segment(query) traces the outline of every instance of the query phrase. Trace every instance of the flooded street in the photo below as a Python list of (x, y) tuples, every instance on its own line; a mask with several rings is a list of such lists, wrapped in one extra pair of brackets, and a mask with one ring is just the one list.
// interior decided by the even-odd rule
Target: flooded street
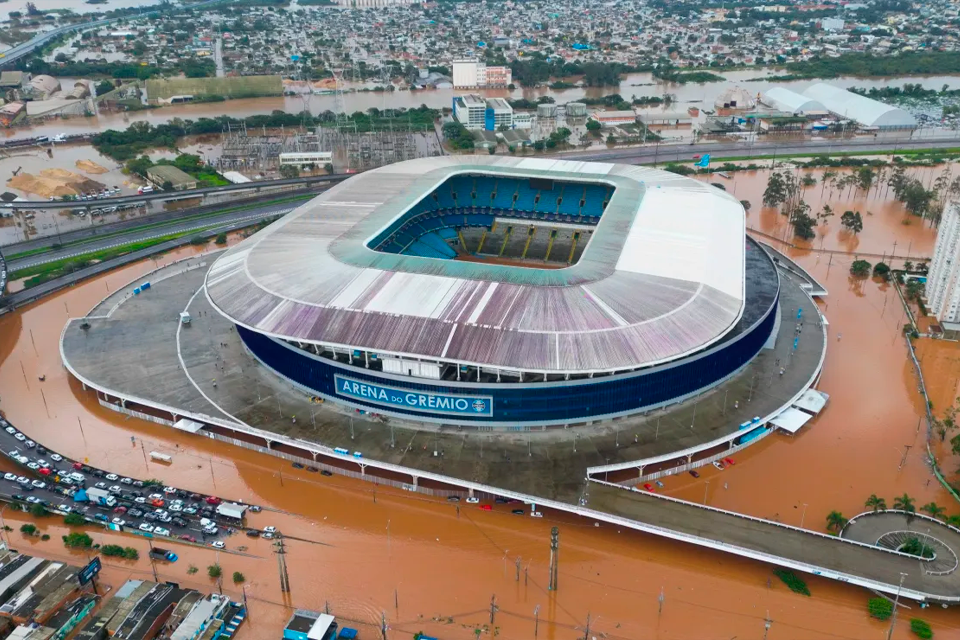
[[(290, 113), (301, 113), (305, 108), (315, 115), (336, 109), (336, 96), (327, 93), (304, 97), (298, 95), (231, 100), (212, 106), (208, 104), (183, 104), (129, 113), (118, 113), (43, 122), (30, 127), (0, 130), (0, 138), (19, 138), (43, 135), (72, 134), (110, 129), (124, 129), (135, 121), (145, 121), (156, 125), (176, 118), (193, 119), (223, 115), (239, 118), (281, 110)], [(484, 97), (523, 98), (534, 100), (542, 96), (551, 96), (559, 104), (616, 93), (629, 100), (633, 98), (670, 95), (674, 102), (660, 110), (674, 111), (692, 106), (713, 110), (714, 100), (732, 84), (740, 83), (750, 93), (762, 93), (777, 85), (801, 92), (819, 80), (807, 80), (786, 82), (744, 81), (771, 75), (767, 69), (720, 72), (728, 82), (680, 85), (656, 81), (650, 73), (637, 73), (624, 75), (619, 87), (577, 88), (557, 90), (547, 88), (488, 89), (479, 91)], [(436, 109), (449, 108), (454, 96), (463, 94), (465, 90), (443, 89), (386, 92), (357, 91), (344, 94), (344, 108), (348, 112), (393, 108), (416, 108), (423, 104)], [(925, 88), (939, 90), (944, 84), (953, 89), (960, 88), (960, 76), (936, 76), (881, 78), (842, 77), (830, 80), (831, 84), (846, 88), (854, 86), (867, 88), (902, 85), (906, 83), (920, 84)], [(121, 3), (128, 0), (110, 0)], [(655, 108), (644, 111), (656, 112)]]
[[(228, 580), (233, 571), (244, 572), (251, 616), (239, 634), (241, 640), (276, 637), (294, 607), (323, 610), (326, 605), (348, 626), (360, 626), (363, 638), (378, 637), (381, 614), (386, 616), (390, 638), (409, 638), (418, 631), (453, 640), (487, 637), (526, 640), (534, 637), (535, 609), (539, 606), (539, 638), (562, 640), (582, 637), (589, 613), (591, 636), (610, 639), (763, 637), (765, 617), (773, 621), (767, 638), (882, 638), (888, 626), (866, 617), (867, 591), (804, 575), (814, 597), (794, 595), (761, 563), (548, 512), (542, 520), (515, 516), (505, 504), (487, 512), (462, 503), (460, 511), (445, 501), (337, 477), (327, 478), (291, 468), (287, 462), (117, 414), (100, 406), (61, 366), (57, 340), (67, 318), (81, 316), (109, 293), (156, 267), (197, 252), (191, 247), (96, 278), (0, 319), (0, 410), (26, 434), (69, 455), (138, 478), (159, 478), (177, 485), (263, 505), (264, 512), (249, 516), (253, 527), (276, 526), (289, 538), (287, 562), (292, 590), (286, 601), (280, 591), (277, 564), (268, 541), (237, 535), (226, 542), (229, 549), (245, 546), (251, 557), (177, 545), (180, 562), (159, 566), (160, 577), (205, 590), (216, 589), (204, 572), (218, 558), (227, 578), (223, 590), (239, 600), (242, 591)], [(776, 434), (736, 456), (736, 467), (663, 479), (670, 495), (766, 517), (822, 531), (826, 513), (836, 508), (848, 517), (862, 511), (865, 498), (873, 492), (891, 501), (905, 491), (921, 505), (932, 500), (956, 514), (960, 508), (935, 481), (923, 461), (925, 428), (916, 433), (922, 405), (898, 327), (905, 318), (892, 287), (871, 280), (851, 281), (848, 270), (853, 257), (792, 248), (786, 252), (830, 289), (823, 306), (829, 322), (830, 345), (820, 388), (832, 396), (824, 412), (792, 438)], [(903, 210), (874, 196), (858, 204), (834, 194), (838, 212), (823, 233), (823, 248), (845, 250), (850, 241), (839, 230), (839, 213), (846, 209), (870, 210), (855, 250), (870, 253), (890, 252), (894, 241), (916, 255), (930, 255), (936, 232), (919, 224), (902, 225)], [(759, 207), (766, 176), (735, 173), (726, 188), (753, 203), (747, 224), (776, 237), (783, 216)], [(124, 578), (150, 576), (144, 540), (97, 530), (95, 541), (115, 541), (141, 549), (140, 562), (109, 562), (104, 578), (117, 586)], [(907, 620), (917, 614), (930, 621), (938, 638), (960, 638), (960, 622), (954, 610), (904, 611), (893, 637), (910, 638)], [(49, 519), (50, 542), (24, 542), (12, 515), (6, 515), (14, 544), (65, 559), (69, 554), (58, 540), (63, 528)], [(935, 377), (949, 380), (937, 397), (953, 394), (960, 374), (960, 349), (939, 358)], [(559, 591), (546, 591), (550, 527), (560, 527)], [(146, 451), (162, 451), (174, 457), (170, 467), (148, 461)], [(820, 184), (808, 190), (808, 201), (816, 211)], [(491, 596), (498, 608), (490, 625)], [(191, 563), (200, 569), (196, 576), (186, 573)]]

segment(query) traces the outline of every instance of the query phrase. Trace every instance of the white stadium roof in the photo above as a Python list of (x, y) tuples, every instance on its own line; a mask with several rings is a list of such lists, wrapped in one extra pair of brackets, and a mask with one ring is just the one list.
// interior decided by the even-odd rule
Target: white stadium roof
[(829, 111), (838, 116), (853, 120), (864, 126), (886, 128), (903, 128), (916, 126), (916, 119), (904, 110), (892, 106), (825, 83), (817, 83), (806, 89), (804, 95), (823, 104)]
[(769, 90), (763, 94), (763, 102), (781, 111), (796, 114), (803, 114), (817, 112), (827, 112), (828, 110), (824, 105), (819, 102), (801, 94), (782, 87), (776, 87)]
[[(663, 171), (636, 166), (508, 157), (446, 156), (398, 163), (362, 173), (335, 186), (219, 257), (206, 276), (206, 293), (213, 306), (237, 324), (276, 338), (380, 353), (522, 371), (582, 373), (631, 369), (677, 359), (717, 342), (735, 326), (744, 311), (745, 221), (743, 208), (735, 198), (704, 183)], [(448, 179), (459, 174), (603, 183), (616, 188), (579, 262), (562, 269), (540, 269), (382, 253), (368, 247), (368, 242)]]

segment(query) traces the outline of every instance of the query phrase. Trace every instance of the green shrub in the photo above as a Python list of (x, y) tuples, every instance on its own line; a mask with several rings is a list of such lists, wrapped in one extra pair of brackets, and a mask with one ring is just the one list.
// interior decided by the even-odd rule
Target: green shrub
[(935, 557), (934, 549), (930, 546), (921, 542), (919, 538), (915, 537), (909, 537), (906, 541), (898, 550), (905, 553), (929, 559)]
[(132, 547), (124, 547), (123, 550), (122, 555), (125, 559), (134, 560), (138, 560), (139, 556), (138, 550)]
[(777, 569), (773, 573), (782, 580), (788, 587), (792, 591), (807, 596), (811, 595), (809, 590), (805, 582), (791, 571), (783, 569)]
[(222, 569), (219, 564), (213, 564), (208, 566), (208, 577), (216, 579), (222, 577)]
[(83, 549), (92, 547), (93, 543), (92, 539), (88, 534), (80, 532), (74, 532), (62, 537), (65, 546), (69, 548), (78, 548)]
[(50, 539), (50, 535), (48, 534), (45, 534), (41, 535), (41, 540), (43, 541), (47, 541)]
[(910, 626), (911, 630), (915, 635), (924, 640), (928, 640), (933, 637), (933, 632), (929, 624), (924, 620), (917, 618), (913, 618), (910, 622)]
[(243, 583), (245, 580), (244, 574), (238, 571), (234, 571), (232, 578), (234, 583), (237, 584)]
[(35, 525), (27, 523), (28, 524), (24, 524), (20, 527), (20, 531), (25, 534), (31, 536), (37, 534), (37, 528)]
[(196, 574), (198, 572), (198, 568), (194, 565), (190, 565), (187, 570), (187, 573), (190, 575)]
[(227, 244), (227, 237), (226, 233), (221, 233), (216, 236), (215, 240), (215, 244), (219, 245), (223, 245)]
[(893, 610), (893, 604), (885, 598), (878, 597), (876, 598), (871, 598), (868, 602), (868, 611), (870, 616), (879, 620), (887, 620), (891, 617)]
[(64, 523), (71, 526), (82, 525), (86, 523), (85, 518), (81, 515), (77, 513), (68, 513), (64, 518)]

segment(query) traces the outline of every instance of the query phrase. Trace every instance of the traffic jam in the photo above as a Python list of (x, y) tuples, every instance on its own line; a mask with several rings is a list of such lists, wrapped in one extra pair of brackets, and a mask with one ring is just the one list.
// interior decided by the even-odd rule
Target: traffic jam
[[(0, 446), (7, 458), (26, 470), (21, 474), (10, 472), (4, 473), (0, 499), (29, 505), (41, 505), (50, 511), (65, 515), (75, 512), (89, 521), (114, 530), (131, 532), (148, 537), (162, 537), (206, 545), (218, 549), (226, 548), (223, 538), (243, 528), (244, 511), (259, 512), (260, 506), (226, 502), (215, 496), (190, 492), (170, 486), (165, 486), (100, 470), (67, 458), (40, 445), (0, 418)], [(270, 539), (277, 531), (272, 527), (267, 527), (261, 534)], [(262, 532), (251, 528), (246, 534), (258, 536)]]

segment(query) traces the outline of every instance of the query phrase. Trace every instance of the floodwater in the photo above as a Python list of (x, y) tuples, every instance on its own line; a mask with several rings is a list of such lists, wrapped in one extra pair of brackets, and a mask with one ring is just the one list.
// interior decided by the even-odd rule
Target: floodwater
[[(98, 13), (121, 8), (138, 7), (144, 7), (158, 3), (147, 0), (109, 0), (101, 4), (91, 4), (81, 0), (33, 0), (33, 4), (42, 11), (65, 9), (80, 14), (94, 12)], [(18, 11), (26, 15), (27, 7), (27, 0), (10, 0), (3, 4), (0, 14), (5, 20), (9, 12)]]
[[(95, 132), (106, 129), (124, 129), (133, 121), (145, 121), (156, 125), (177, 118), (194, 119), (224, 115), (240, 118), (280, 110), (297, 114), (306, 109), (315, 114), (336, 110), (336, 99), (333, 94), (242, 99), (215, 104), (184, 104), (130, 113), (105, 114), (42, 122), (31, 127), (0, 130), (0, 136), (18, 138), (65, 133)], [(534, 100), (542, 96), (551, 96), (560, 104), (617, 92), (625, 98), (672, 95), (676, 101), (664, 110), (675, 111), (694, 106), (712, 110), (717, 97), (731, 85), (739, 83), (752, 93), (761, 93), (775, 86), (786, 87), (800, 92), (819, 81), (809, 80), (787, 82), (745, 81), (770, 75), (766, 70), (742, 70), (722, 73), (728, 82), (679, 85), (659, 82), (648, 73), (627, 74), (618, 87), (553, 89), (546, 88), (493, 89), (480, 91), (485, 97), (525, 98)], [(344, 94), (344, 107), (348, 112), (390, 108), (415, 108), (424, 104), (433, 108), (448, 108), (454, 96), (465, 92), (452, 89), (433, 89), (418, 91), (374, 92), (352, 92)], [(945, 84), (950, 88), (960, 88), (960, 76), (938, 76), (883, 78), (864, 78), (846, 77), (829, 80), (831, 84), (846, 88), (853, 86), (869, 88), (915, 83), (930, 89), (939, 89)], [(110, 0), (122, 3), (129, 0)]]
[[(393, 637), (407, 637), (417, 631), (455, 640), (492, 636), (528, 640), (534, 636), (535, 610), (539, 607), (539, 637), (559, 640), (583, 636), (588, 614), (593, 637), (618, 638), (762, 638), (765, 617), (773, 620), (768, 639), (881, 637), (887, 627), (866, 617), (866, 591), (810, 577), (811, 599), (792, 594), (762, 564), (548, 512), (543, 520), (513, 516), (506, 505), (487, 512), (462, 504), (460, 512), (444, 501), (337, 477), (327, 478), (290, 468), (289, 463), (109, 412), (69, 377), (60, 364), (57, 341), (66, 318), (84, 314), (104, 296), (155, 267), (196, 253), (192, 247), (115, 271), (0, 318), (0, 408), (23, 432), (68, 454), (136, 477), (157, 477), (180, 486), (264, 505), (264, 513), (251, 515), (252, 526), (277, 525), (290, 539), (286, 558), (293, 592), (280, 594), (276, 560), (267, 541), (238, 536), (228, 541), (229, 549), (246, 546), (253, 558), (176, 545), (182, 561), (161, 568), (161, 578), (210, 589), (204, 568), (218, 559), (225, 573), (225, 592), (241, 597), (229, 578), (235, 570), (245, 573), (251, 616), (239, 639), (277, 637), (293, 606), (331, 611), (374, 638), (383, 614)], [(923, 432), (915, 433), (921, 406), (897, 326), (903, 319), (891, 288), (872, 281), (851, 282), (847, 273), (852, 257), (795, 250), (789, 253), (831, 289), (825, 306), (832, 340), (820, 388), (832, 395), (825, 412), (793, 439), (776, 435), (736, 456), (737, 466), (722, 472), (711, 469), (696, 481), (687, 475), (664, 480), (672, 495), (765, 516), (822, 530), (825, 514), (834, 508), (852, 516), (871, 492), (888, 498), (907, 491), (920, 505), (933, 499), (954, 513), (960, 511), (934, 483), (921, 458)], [(930, 252), (933, 235), (900, 225), (893, 214), (866, 222), (860, 250), (880, 252), (903, 232), (916, 233), (916, 251)], [(559, 591), (545, 590), (551, 526), (561, 530)], [(932, 622), (938, 637), (960, 637), (960, 625), (952, 611), (926, 610), (921, 615)], [(116, 584), (129, 575), (144, 577), (150, 566), (143, 560), (109, 567), (105, 577)], [(56, 526), (51, 525), (52, 541), (37, 548), (65, 557)], [(148, 461), (146, 451), (165, 451), (175, 458), (170, 468)], [(141, 539), (100, 532), (95, 535), (138, 547), (146, 556)], [(906, 619), (919, 613), (915, 608), (903, 616), (893, 637), (909, 638)], [(491, 596), (499, 607), (489, 627)], [(190, 563), (201, 569), (195, 577), (186, 574)], [(905, 445), (913, 445), (899, 470)]]

